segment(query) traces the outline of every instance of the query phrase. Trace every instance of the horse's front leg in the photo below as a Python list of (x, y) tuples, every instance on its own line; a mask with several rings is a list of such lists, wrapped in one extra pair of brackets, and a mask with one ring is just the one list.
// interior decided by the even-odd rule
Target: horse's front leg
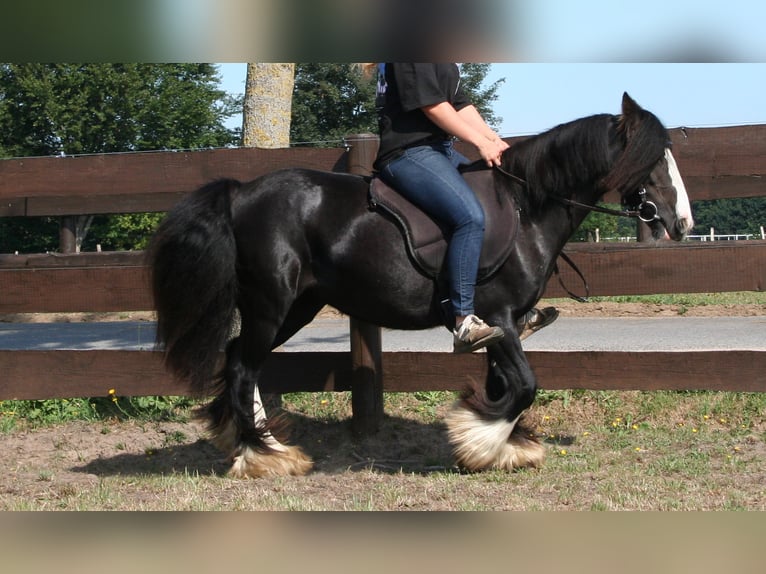
[(458, 465), (470, 471), (477, 471), (495, 468), (509, 470), (526, 467), (538, 467), (544, 462), (546, 448), (519, 422), (522, 414), (534, 401), (537, 386), (535, 377), (523, 352), (516, 328), (505, 328), (506, 336), (502, 341), (487, 348), (488, 373), (484, 384), (472, 383), (453, 407), (446, 420), (448, 434)]

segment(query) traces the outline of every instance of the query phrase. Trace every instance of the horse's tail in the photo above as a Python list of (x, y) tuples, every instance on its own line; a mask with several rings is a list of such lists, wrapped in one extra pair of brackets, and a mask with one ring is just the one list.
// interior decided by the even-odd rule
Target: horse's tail
[(154, 302), (157, 315), (157, 345), (163, 350), (166, 367), (179, 378), (189, 382), (193, 391), (198, 394), (209, 393), (215, 385), (220, 350), (224, 347), (235, 315), (238, 286), (236, 271), (237, 254), (230, 209), (230, 193), (241, 185), (236, 180), (220, 180), (202, 187), (179, 202), (161, 223), (152, 239), (148, 252)]

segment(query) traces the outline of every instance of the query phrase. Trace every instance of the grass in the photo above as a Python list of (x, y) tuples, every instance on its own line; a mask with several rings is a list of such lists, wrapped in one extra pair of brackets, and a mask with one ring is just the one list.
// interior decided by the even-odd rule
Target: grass
[[(178, 470), (151, 471), (153, 462), (96, 475), (73, 486), (65, 480), (71, 468), (44, 461), (25, 468), (33, 495), (11, 496), (0, 492), (0, 508), (8, 510), (84, 510), (107, 509), (150, 510), (537, 510), (766, 510), (766, 492), (762, 479), (766, 471), (766, 393), (598, 391), (543, 391), (528, 416), (528, 424), (548, 448), (548, 460), (542, 468), (509, 473), (494, 471), (472, 474), (456, 473), (444, 459), (442, 470), (425, 472), (393, 468), (386, 470), (358, 466), (353, 470), (338, 462), (306, 477), (239, 481), (189, 468)], [(444, 438), (439, 422), (455, 394), (443, 393), (391, 393), (385, 395), (387, 417), (379, 435), (372, 439), (352, 439), (346, 425), (351, 410), (349, 393), (298, 393), (284, 396), (284, 407), (295, 416), (317, 418), (298, 427), (309, 432), (299, 438), (304, 444), (312, 440), (332, 442), (325, 451), (340, 456), (352, 451), (383, 457), (418, 459), (426, 466)], [(168, 469), (176, 448), (189, 449), (194, 437), (182, 427), (171, 425), (152, 445), (140, 440), (116, 442), (113, 456), (155, 461), (158, 469)], [(55, 452), (62, 457), (75, 448), (64, 439)], [(113, 423), (111, 432), (118, 433), (123, 422)], [(413, 443), (394, 455), (403, 442)]]
[[(766, 305), (766, 291), (746, 291), (744, 292), (702, 293), (678, 294), (637, 295), (590, 297), (590, 302), (632, 303), (644, 303), (662, 305), (681, 305), (689, 307), (698, 306), (723, 305)], [(566, 299), (551, 299), (546, 302), (555, 305), (556, 301), (562, 301)]]
[(175, 421), (184, 422), (189, 420), (191, 409), (199, 403), (187, 397), (163, 396), (120, 397), (111, 392), (107, 397), (34, 400), (16, 400), (0, 401), (0, 433), (8, 433), (21, 428), (36, 428), (75, 421), (84, 421), (93, 422), (109, 420), (140, 420), (149, 422), (160, 421)]

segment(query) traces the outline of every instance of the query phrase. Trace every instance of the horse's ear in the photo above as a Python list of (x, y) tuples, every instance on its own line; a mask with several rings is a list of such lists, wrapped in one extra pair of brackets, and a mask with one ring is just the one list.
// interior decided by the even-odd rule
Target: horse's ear
[(620, 125), (622, 130), (629, 135), (633, 132), (633, 128), (640, 122), (640, 114), (643, 110), (628, 94), (627, 92), (624, 92), (622, 100), (622, 114), (620, 118)]
[(631, 97), (627, 92), (624, 92), (622, 99), (622, 114), (627, 117), (633, 117), (637, 115), (642, 109)]

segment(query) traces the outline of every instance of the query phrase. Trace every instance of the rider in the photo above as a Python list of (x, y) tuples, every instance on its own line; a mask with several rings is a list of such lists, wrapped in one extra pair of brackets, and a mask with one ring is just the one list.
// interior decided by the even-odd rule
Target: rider
[(485, 122), (461, 89), (459, 68), (456, 64), (436, 63), (386, 63), (379, 80), (379, 96), (385, 89), (385, 97), (380, 99), (379, 120), (380, 147), (374, 166), (383, 180), (441, 224), (447, 228), (450, 236), (446, 261), (451, 304), (455, 317), (453, 348), (455, 352), (470, 352), (500, 340), (505, 335), (500, 327), (488, 325), (474, 314), (474, 292), (484, 232), (484, 212), (474, 193), (457, 170), (459, 165), (468, 163), (467, 159), (453, 148), (453, 137), (473, 145), (488, 166), (500, 166), (502, 152), (509, 147)]
[[(455, 352), (467, 352), (476, 350), (501, 339), (503, 335), (501, 328), (489, 326), (474, 314), (474, 290), (484, 232), (484, 213), (473, 192), (459, 173), (457, 167), (469, 161), (452, 147), (453, 137), (474, 145), (488, 166), (500, 166), (502, 152), (509, 147), (486, 123), (461, 89), (459, 68), (456, 64), (412, 63), (390, 63), (363, 65), (368, 75), (376, 67), (378, 72), (378, 90), (376, 103), (379, 113), (380, 148), (374, 166), (381, 178), (429, 215), (451, 231), (447, 257), (447, 268), (450, 291), (450, 300), (455, 316), (453, 348)], [(555, 320), (559, 312), (551, 306), (543, 309), (534, 308), (518, 320), (517, 329), (522, 340)]]

